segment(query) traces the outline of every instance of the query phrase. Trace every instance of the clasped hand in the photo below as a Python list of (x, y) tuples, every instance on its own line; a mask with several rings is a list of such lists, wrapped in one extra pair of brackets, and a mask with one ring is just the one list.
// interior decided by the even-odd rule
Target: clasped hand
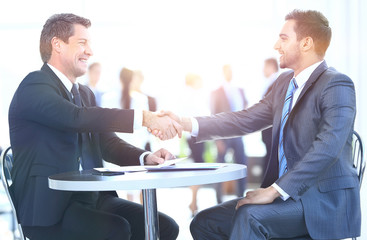
[(158, 114), (147, 111), (143, 111), (143, 126), (146, 126), (151, 133), (162, 140), (167, 140), (172, 138), (176, 136), (177, 134), (180, 138), (182, 135), (183, 128), (181, 125), (177, 120), (179, 120), (178, 118), (174, 119), (167, 115), (168, 114), (160, 113)]

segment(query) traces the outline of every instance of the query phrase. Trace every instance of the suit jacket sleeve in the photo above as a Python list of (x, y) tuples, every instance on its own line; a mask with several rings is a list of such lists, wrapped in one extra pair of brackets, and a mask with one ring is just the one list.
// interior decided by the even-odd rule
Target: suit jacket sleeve
[(96, 107), (78, 107), (60, 95), (60, 89), (56, 86), (45, 72), (40, 71), (31, 73), (28, 77), (28, 81), (23, 81), (18, 89), (17, 98), (15, 102), (22, 119), (26, 119), (32, 121), (60, 130), (82, 132), (129, 132), (133, 132), (133, 128), (134, 110), (107, 109)]
[(140, 155), (146, 151), (136, 147), (128, 143), (122, 139), (118, 137), (115, 133), (110, 132), (108, 133), (104, 133), (100, 134), (100, 147), (103, 159), (108, 162), (116, 164), (120, 166), (138, 165), (140, 164), (139, 159)]
[(258, 103), (248, 109), (236, 112), (226, 112), (206, 117), (200, 117), (196, 118), (199, 124), (199, 132), (196, 140), (200, 142), (203, 141), (224, 138), (229, 138), (241, 136), (250, 133), (254, 132), (267, 127), (272, 124), (272, 108), (271, 106), (272, 96), (267, 96), (269, 97), (265, 98)]

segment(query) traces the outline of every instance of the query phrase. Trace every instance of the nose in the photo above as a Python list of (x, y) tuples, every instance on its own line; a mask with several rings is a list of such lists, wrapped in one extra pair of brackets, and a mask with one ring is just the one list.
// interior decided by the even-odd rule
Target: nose
[(87, 44), (86, 48), (85, 49), (85, 53), (90, 56), (94, 55), (93, 54), (92, 48), (91, 48), (90, 44)]
[(273, 48), (276, 50), (279, 50), (280, 46), (279, 42), (281, 41), (278, 39), (275, 44)]

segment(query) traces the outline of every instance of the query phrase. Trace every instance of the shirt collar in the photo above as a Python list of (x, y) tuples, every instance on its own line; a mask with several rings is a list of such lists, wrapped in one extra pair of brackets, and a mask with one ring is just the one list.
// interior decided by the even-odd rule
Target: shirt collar
[[(57, 76), (61, 81), (68, 91), (71, 92), (71, 91), (73, 84), (65, 75), (53, 66), (47, 63), (47, 64)], [(79, 85), (76, 86), (79, 88)]]
[(310, 77), (311, 75), (314, 71), (323, 61), (322, 59), (322, 61), (315, 63), (312, 65), (308, 67), (301, 72), (299, 73), (297, 77), (293, 76), (296, 78), (296, 82), (299, 88), (304, 86), (307, 81)]

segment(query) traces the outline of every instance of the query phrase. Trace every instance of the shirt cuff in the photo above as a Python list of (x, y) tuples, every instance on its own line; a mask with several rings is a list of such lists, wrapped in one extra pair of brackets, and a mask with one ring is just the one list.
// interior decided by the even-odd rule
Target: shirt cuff
[(198, 136), (199, 129), (199, 125), (197, 119), (195, 118), (191, 118), (192, 127), (191, 136), (196, 137)]
[(141, 154), (139, 158), (140, 164), (140, 165), (144, 166), (142, 165), (145, 165), (145, 161), (144, 160), (145, 156), (146, 156), (152, 152), (145, 152)]
[(134, 122), (133, 129), (135, 130), (137, 129), (142, 128), (143, 118), (143, 111), (138, 110), (134, 110)]
[(275, 183), (274, 183), (270, 186), (272, 186), (279, 192), (281, 196), (280, 196), (283, 201), (286, 201), (290, 196), (282, 189)]

